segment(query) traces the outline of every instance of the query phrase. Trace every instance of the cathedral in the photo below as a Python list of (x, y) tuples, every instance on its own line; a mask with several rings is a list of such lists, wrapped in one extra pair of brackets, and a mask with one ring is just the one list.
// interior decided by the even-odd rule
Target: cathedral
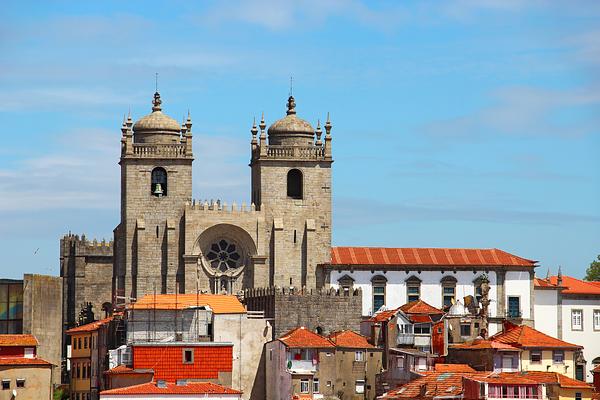
[(244, 289), (256, 287), (297, 287), (316, 288), (324, 285), (316, 267), (331, 260), (331, 207), (332, 125), (328, 117), (322, 129), (319, 122), (316, 128), (297, 116), (294, 96), (289, 97), (285, 116), (267, 127), (263, 116), (257, 127), (255, 122), (251, 129), (250, 152), (251, 183), (250, 204), (192, 200), (193, 133), (191, 116), (182, 125), (164, 113), (160, 94), (155, 92), (151, 113), (134, 122), (130, 115), (122, 125), (120, 168), (121, 172), (121, 220), (114, 230), (114, 242), (99, 242), (69, 234), (61, 239), (61, 274), (65, 279), (65, 324), (74, 323), (76, 310), (83, 302), (91, 302), (97, 313), (108, 305), (132, 301), (151, 293), (237, 293)]

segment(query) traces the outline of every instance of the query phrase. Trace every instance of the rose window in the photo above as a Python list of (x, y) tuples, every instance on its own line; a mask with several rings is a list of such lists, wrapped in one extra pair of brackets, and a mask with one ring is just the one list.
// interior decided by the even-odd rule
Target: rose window
[(235, 244), (230, 243), (223, 239), (216, 243), (212, 244), (209, 251), (206, 256), (209, 261), (212, 268), (217, 269), (222, 272), (225, 272), (230, 269), (234, 269), (238, 267), (238, 263), (241, 258), (236, 248)]

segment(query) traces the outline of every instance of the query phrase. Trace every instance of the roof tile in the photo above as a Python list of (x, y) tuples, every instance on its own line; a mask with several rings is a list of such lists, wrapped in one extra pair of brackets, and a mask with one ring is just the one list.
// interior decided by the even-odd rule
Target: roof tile
[(176, 309), (180, 310), (192, 307), (201, 306), (209, 306), (214, 314), (242, 314), (247, 312), (237, 297), (232, 295), (208, 294), (161, 294), (159, 295), (147, 295), (143, 297), (136, 302), (129, 305), (128, 309), (151, 309), (172, 310)]
[(241, 394), (242, 392), (217, 384), (209, 382), (188, 382), (184, 385), (177, 385), (174, 383), (166, 383), (164, 388), (158, 387), (156, 382), (150, 382), (142, 384), (103, 391), (99, 394), (104, 395), (118, 396), (137, 395), (166, 395), (170, 394), (177, 395), (190, 394), (197, 395), (220, 394)]
[(25, 346), (38, 346), (38, 342), (34, 335), (27, 334), (0, 334), (0, 347)]
[(354, 348), (360, 348), (364, 349), (371, 348), (376, 348), (368, 342), (367, 338), (353, 331), (349, 330), (343, 330), (345, 331), (334, 332), (328, 336), (329, 340), (337, 347)]
[(576, 349), (582, 348), (581, 346), (569, 343), (550, 336), (525, 325), (521, 325), (505, 324), (505, 330), (490, 337), (490, 340), (508, 344), (516, 347), (535, 348), (553, 348)]
[(335, 346), (331, 341), (324, 337), (303, 327), (299, 327), (288, 332), (281, 336), (278, 340), (285, 344), (287, 347), (294, 348), (331, 348)]

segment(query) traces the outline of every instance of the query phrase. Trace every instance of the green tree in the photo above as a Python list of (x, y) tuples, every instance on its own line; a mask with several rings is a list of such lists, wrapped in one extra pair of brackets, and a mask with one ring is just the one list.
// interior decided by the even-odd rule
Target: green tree
[(598, 255), (596, 260), (592, 261), (589, 267), (586, 272), (585, 280), (590, 281), (600, 281), (600, 255)]

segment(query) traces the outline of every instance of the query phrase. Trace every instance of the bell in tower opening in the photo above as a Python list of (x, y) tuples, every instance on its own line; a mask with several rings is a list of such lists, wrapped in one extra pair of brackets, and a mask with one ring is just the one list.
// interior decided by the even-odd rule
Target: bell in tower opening
[(154, 196), (158, 197), (162, 197), (167, 195), (167, 174), (164, 168), (158, 167), (153, 169), (152, 173), (151, 182), (151, 192)]

